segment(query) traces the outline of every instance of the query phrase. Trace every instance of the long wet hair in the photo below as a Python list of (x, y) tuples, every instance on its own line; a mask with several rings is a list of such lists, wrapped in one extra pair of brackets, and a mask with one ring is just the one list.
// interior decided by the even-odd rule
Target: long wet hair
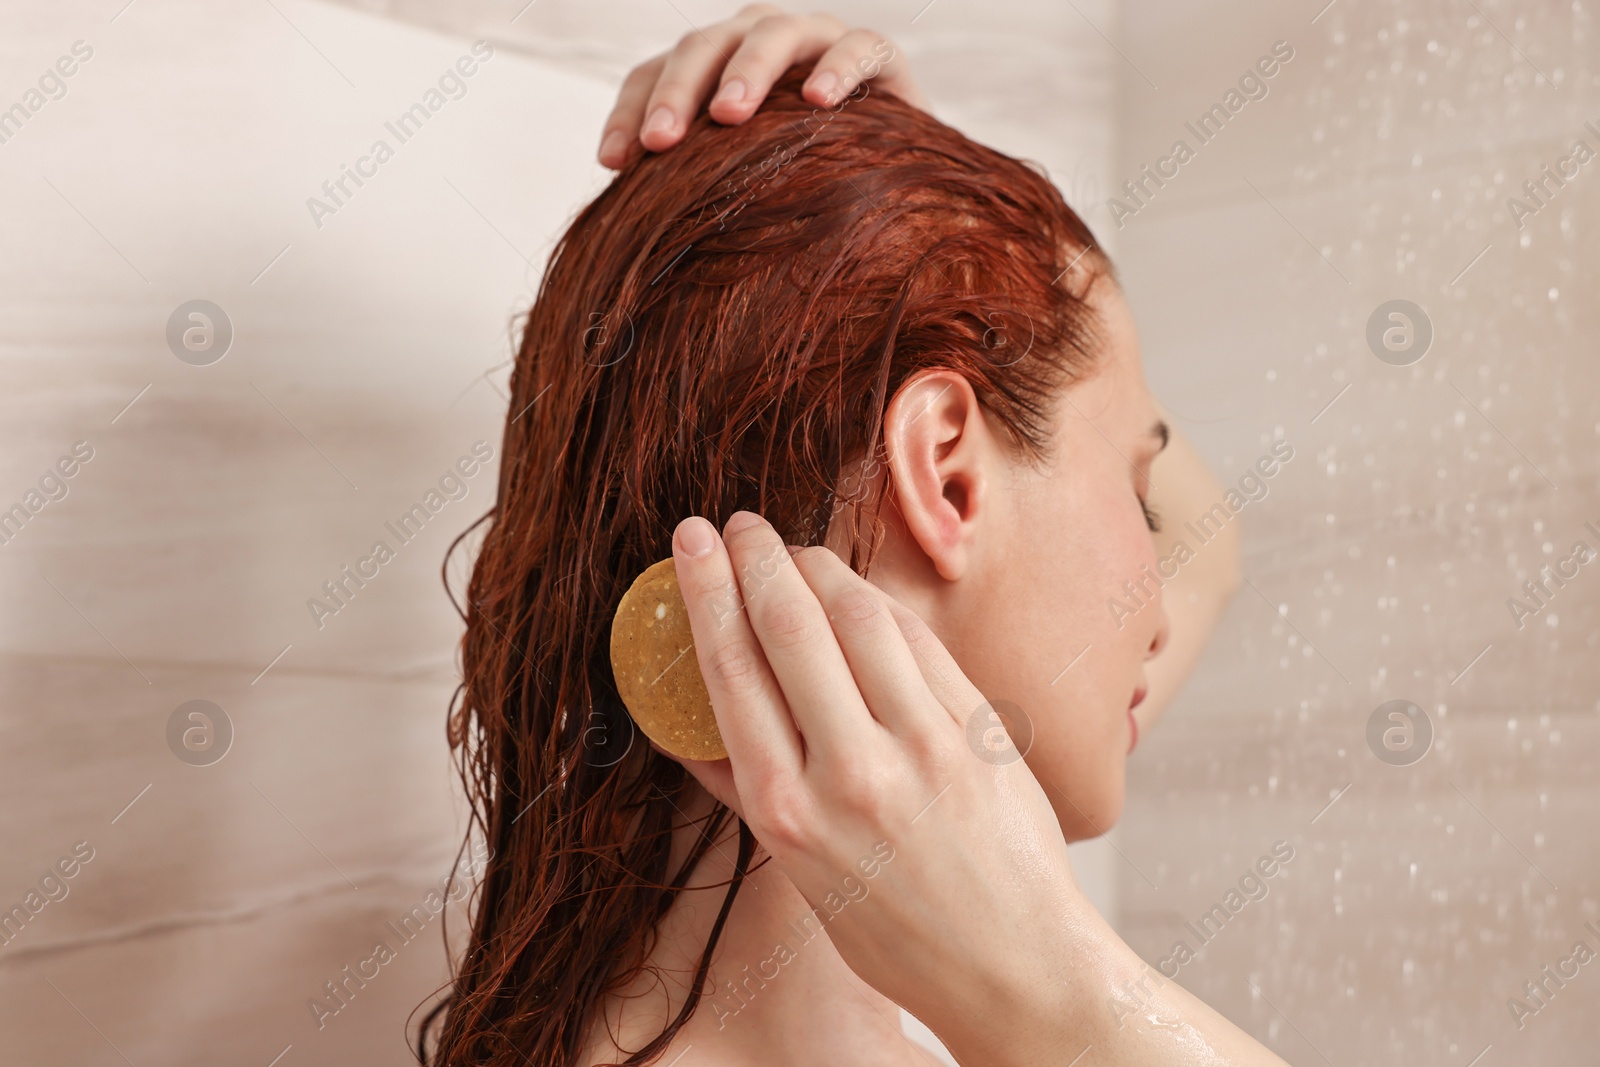
[[(441, 1002), (428, 1013), (417, 1039), (418, 1059), (440, 1065), (573, 1067), (606, 1000), (644, 972), (660, 921), (712, 843), (737, 817), (718, 803), (681, 866), (669, 870), (672, 832), (693, 779), (637, 736), (615, 689), (609, 657), (609, 625), (622, 594), (643, 568), (668, 556), (675, 524), (696, 513), (720, 526), (737, 509), (759, 511), (792, 543), (818, 543), (843, 502), (837, 492), (846, 464), (879, 454), (885, 406), (908, 377), (937, 366), (961, 373), (1020, 455), (1045, 456), (1052, 396), (1094, 369), (1096, 342), (1086, 286), (1111, 270), (1088, 230), (1040, 169), (981, 145), (867, 82), (830, 109), (805, 103), (796, 67), (748, 122), (726, 127), (700, 115), (679, 147), (633, 161), (576, 218), (551, 254), (515, 360), (498, 487), (466, 595), (462, 682), (449, 719), (449, 739), (489, 858), (471, 908), (470, 936)], [(722, 926), (756, 844), (741, 822), (738, 860), (686, 1001), (665, 1030), (622, 1062), (641, 1065), (656, 1059), (696, 1009)], [(879, 543), (878, 496), (852, 511), (850, 564), (864, 574)]]

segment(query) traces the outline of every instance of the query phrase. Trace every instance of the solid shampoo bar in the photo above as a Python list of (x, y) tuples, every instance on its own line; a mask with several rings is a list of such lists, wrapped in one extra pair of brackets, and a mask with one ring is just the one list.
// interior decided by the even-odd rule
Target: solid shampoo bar
[(678, 585), (674, 560), (669, 558), (651, 565), (635, 580), (620, 601), (612, 624), (610, 652), (617, 689), (631, 717), (649, 739), (673, 755), (696, 760), (716, 760), (727, 756), (693, 646), (693, 637), (687, 610)]

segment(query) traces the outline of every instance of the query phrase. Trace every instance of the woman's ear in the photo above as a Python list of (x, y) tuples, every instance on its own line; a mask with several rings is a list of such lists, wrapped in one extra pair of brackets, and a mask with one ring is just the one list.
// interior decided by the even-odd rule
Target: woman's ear
[(912, 378), (897, 391), (886, 412), (884, 436), (888, 463), (893, 479), (896, 504), (910, 536), (917, 543), (942, 578), (954, 582), (968, 571), (979, 524), (988, 518), (988, 488), (998, 444), (968, 379), (954, 370), (936, 369)]

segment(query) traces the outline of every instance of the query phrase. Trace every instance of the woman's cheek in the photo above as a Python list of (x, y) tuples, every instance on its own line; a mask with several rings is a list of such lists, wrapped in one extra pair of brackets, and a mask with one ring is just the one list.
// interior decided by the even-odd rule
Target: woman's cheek
[(1147, 573), (1155, 574), (1158, 559), (1153, 535), (1143, 509), (1136, 504), (1134, 508), (1125, 510), (1119, 527), (1121, 532), (1119, 550), (1126, 559), (1126, 566), (1131, 574), (1142, 580)]
[(1142, 509), (1134, 498), (1131, 508), (1125, 493), (1104, 501), (1098, 513), (1106, 518), (1098, 525), (1103, 532), (1095, 553), (1104, 561), (1106, 583), (1120, 595), (1126, 596), (1125, 582), (1150, 587), (1146, 574), (1156, 574), (1157, 557), (1153, 537)]
[(1094, 607), (1094, 645), (1108, 655), (1108, 693), (1118, 693), (1127, 682), (1124, 676), (1144, 661), (1144, 653), (1162, 616), (1162, 578), (1158, 569), (1158, 555), (1144, 513), (1135, 500), (1131, 513), (1125, 500), (1118, 500), (1107, 505), (1101, 543), (1095, 547), (1101, 562), (1096, 588), (1102, 593)]

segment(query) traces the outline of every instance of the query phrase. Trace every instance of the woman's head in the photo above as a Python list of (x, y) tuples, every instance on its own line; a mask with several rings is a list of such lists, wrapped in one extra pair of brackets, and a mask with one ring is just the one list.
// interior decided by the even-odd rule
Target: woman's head
[(498, 494), (468, 592), (462, 699), (451, 726), (481, 829), (493, 850), (440, 1039), (438, 1063), (567, 1062), (603, 996), (631, 979), (650, 947), (653, 928), (708, 841), (669, 869), (672, 822), (693, 779), (635, 735), (611, 680), (607, 632), (617, 602), (637, 572), (668, 555), (675, 523), (693, 513), (720, 524), (738, 509), (759, 511), (792, 543), (825, 543), (926, 617), (985, 694), (1020, 706), (1036, 733), (1029, 756), (1071, 838), (1104, 831), (1120, 809), (1127, 706), (1161, 625), (1159, 601), (1117, 629), (1104, 602), (1155, 557), (1140, 509), (1156, 416), (1141, 377), (1127, 310), (1091, 235), (1042, 174), (865, 85), (828, 111), (803, 103), (796, 69), (744, 125), (724, 127), (699, 119), (680, 148), (633, 162), (576, 219), (551, 257), (516, 360)]
[[(881, 508), (887, 534), (867, 577), (927, 620), (989, 704), (961, 710), (974, 751), (987, 759), (1014, 759), (1019, 748), (1045, 789), (1068, 840), (1097, 836), (1117, 821), (1123, 798), (1124, 758), (1137, 734), (1131, 708), (1146, 695), (1144, 664), (1165, 642), (1165, 623), (1151, 533), (1157, 518), (1144, 504), (1152, 461), (1166, 444), (1167, 430), (1144, 383), (1132, 318), (1115, 284), (1102, 274), (1087, 297), (1096, 317), (1096, 359), (1092, 372), (1056, 391), (1047, 409), (1048, 446), (1042, 459), (1027, 462), (1013, 453), (1000, 426), (962, 375), (944, 367), (914, 377), (892, 398), (883, 432), (887, 473), (894, 486)], [(1016, 744), (994, 751), (986, 732), (1004, 724)], [(845, 545), (845, 530), (834, 529), (827, 542), (837, 549)]]

